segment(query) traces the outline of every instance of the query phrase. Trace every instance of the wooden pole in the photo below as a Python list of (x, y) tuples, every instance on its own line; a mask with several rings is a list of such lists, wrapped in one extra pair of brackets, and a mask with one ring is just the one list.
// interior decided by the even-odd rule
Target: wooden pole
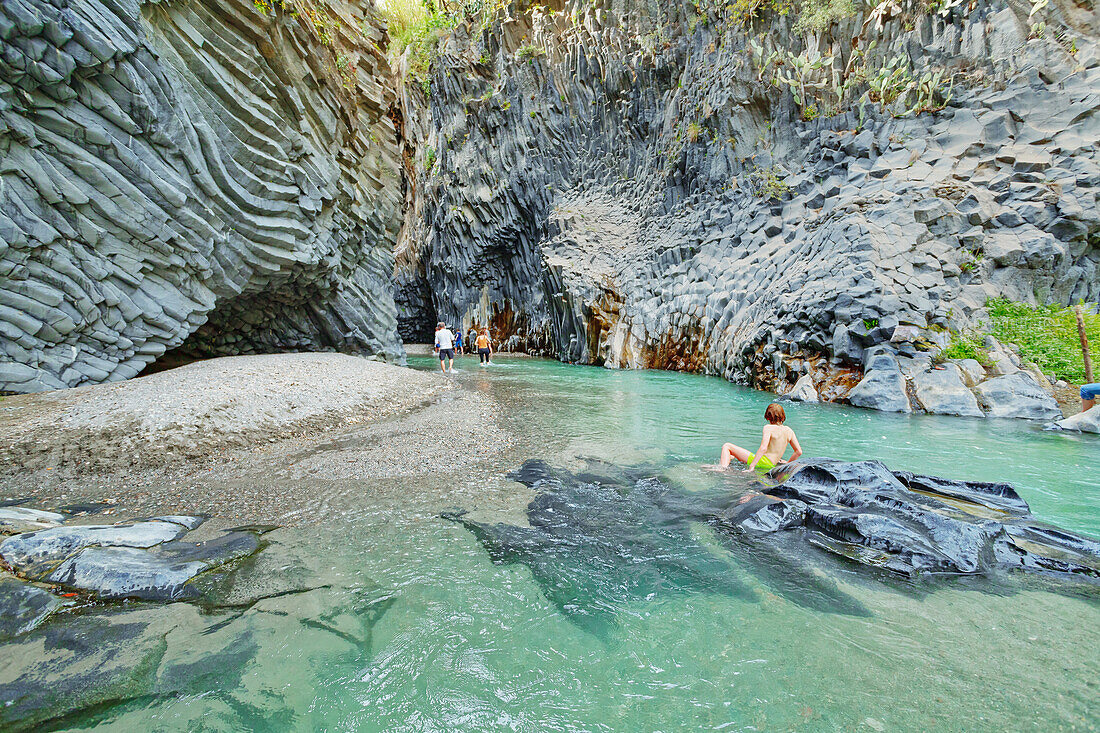
[(1094, 381), (1089, 349), (1082, 309), (1082, 305), (1078, 305), (1074, 308), (1081, 345), (1086, 379), (1086, 383), (1093, 383)]

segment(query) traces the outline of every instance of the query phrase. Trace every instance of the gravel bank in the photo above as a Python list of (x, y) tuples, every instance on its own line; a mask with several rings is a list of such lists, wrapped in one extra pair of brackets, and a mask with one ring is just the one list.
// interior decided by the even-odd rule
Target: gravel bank
[(207, 514), (235, 521), (301, 525), (389, 505), (431, 514), (453, 503), (470, 502), (465, 492), (482, 493), (498, 471), (495, 467), (514, 440), (498, 423), (499, 405), (487, 395), (469, 390), (447, 376), (328, 353), (231, 357), (200, 362), (123, 383), (8, 398), (0, 402), (0, 499), (29, 498), (34, 505), (49, 506), (86, 502), (111, 504), (105, 514), (124, 517), (171, 513)]
[(184, 459), (202, 458), (230, 447), (241, 448), (342, 425), (384, 419), (431, 400), (455, 385), (445, 378), (360, 358), (334, 353), (299, 353), (230, 357), (207, 360), (124, 382), (6, 398), (0, 402), (0, 465), (21, 470), (51, 469), (68, 471), (115, 470), (130, 467), (153, 467)]

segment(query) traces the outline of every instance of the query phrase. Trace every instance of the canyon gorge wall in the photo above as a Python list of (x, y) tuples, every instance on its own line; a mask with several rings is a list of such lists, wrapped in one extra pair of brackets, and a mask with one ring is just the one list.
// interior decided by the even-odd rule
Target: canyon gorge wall
[(187, 357), (286, 350), (336, 349), (401, 361), (392, 294), (393, 249), (401, 223), (403, 200), (399, 138), (392, 118), (395, 100), (379, 20), (353, 3), (308, 4), (199, 0), (156, 2), (81, 0), (2, 0), (0, 9), (0, 391), (29, 392), (132, 377), (169, 349)]
[[(491, 324), (505, 345), (583, 363), (703, 371), (779, 392), (808, 372), (826, 397), (842, 397), (862, 374), (864, 360), (902, 324), (936, 342), (946, 330), (975, 327), (988, 297), (1059, 304), (1100, 299), (1100, 168), (1096, 143), (1100, 136), (1100, 60), (1095, 43), (1096, 9), (1088, 2), (1033, 6), (977, 0), (934, 9), (914, 2), (865, 6), (817, 30), (801, 30), (798, 14), (765, 10), (747, 25), (728, 21), (728, 5), (614, 2), (516, 8), (480, 33), (463, 28), (443, 42), (426, 101), (417, 89), (403, 93), (406, 120), (422, 114), (416, 188), (423, 202), (416, 221), (420, 276), (410, 265), (398, 291), (431, 295), (422, 320)], [(889, 75), (935, 88), (921, 100), (889, 98)], [(856, 98), (877, 82), (880, 94)]]
[(490, 325), (505, 347), (583, 363), (702, 371), (781, 393), (806, 375), (825, 398), (843, 398), (899, 324), (931, 343), (980, 323), (988, 297), (1059, 304), (1100, 299), (1100, 120), (1100, 56), (1093, 0), (848, 3), (837, 0), (660, 3), (638, 0), (501, 5), (486, 24), (473, 19), (439, 35), (427, 79), (417, 79), (408, 53), (398, 56), (373, 5), (229, 0), (0, 0), (0, 392), (27, 392), (132, 377), (154, 360), (269, 351), (335, 349), (401, 361), (401, 341), (427, 340), (438, 317), (454, 325)]

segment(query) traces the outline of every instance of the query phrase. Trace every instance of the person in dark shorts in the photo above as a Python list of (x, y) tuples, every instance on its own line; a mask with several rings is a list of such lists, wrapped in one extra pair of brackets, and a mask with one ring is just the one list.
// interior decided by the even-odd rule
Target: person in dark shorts
[(481, 365), (492, 364), (491, 360), (491, 356), (493, 352), (488, 329), (483, 329), (477, 339), (476, 343)]
[(1082, 402), (1082, 411), (1086, 411), (1095, 406), (1097, 399), (1100, 398), (1100, 383), (1091, 383), (1080, 386), (1080, 395)]
[(454, 335), (454, 346), (456, 351), (458, 355), (464, 355), (463, 342), (463, 334), (460, 328), (455, 330)]
[[(438, 355), (441, 367), (441, 371), (446, 372), (449, 370), (453, 374), (454, 346), (454, 336), (450, 330), (448, 330), (443, 322), (439, 322), (436, 329), (434, 347)], [(445, 367), (445, 361), (448, 363)]]

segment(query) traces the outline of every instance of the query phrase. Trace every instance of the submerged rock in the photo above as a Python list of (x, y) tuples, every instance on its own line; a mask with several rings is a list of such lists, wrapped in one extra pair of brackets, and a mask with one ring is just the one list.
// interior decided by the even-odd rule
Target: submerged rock
[(200, 574), (255, 553), (261, 548), (258, 533), (246, 530), (227, 532), (216, 538), (202, 542), (185, 542), (178, 538), (202, 523), (202, 517), (172, 516), (153, 520), (113, 525), (64, 526), (10, 537), (0, 544), (0, 557), (25, 577), (92, 593), (104, 600), (127, 598), (162, 601), (196, 598), (203, 594), (189, 583)]
[(24, 581), (8, 576), (0, 576), (0, 643), (35, 628), (48, 618), (53, 612), (62, 606), (62, 602), (47, 591)]
[[(621, 467), (592, 463), (588, 470), (577, 474), (552, 468), (542, 461), (529, 461), (509, 476), (539, 492), (527, 507), (528, 527), (474, 521), (461, 512), (444, 515), (470, 528), (497, 564), (520, 563), (528, 567), (550, 601), (572, 621), (598, 635), (606, 634), (616, 615), (639, 603), (672, 593), (717, 593), (754, 601), (757, 595), (743, 580), (735, 564), (715, 552), (697, 533), (697, 529), (734, 508), (738, 496), (730, 491), (689, 493), (644, 467)], [(795, 603), (823, 611), (864, 615), (868, 612), (858, 602), (839, 591), (832, 583), (802, 570), (768, 547), (753, 546), (750, 553), (738, 547), (729, 548), (738, 562), (756, 566), (758, 580)]]
[(528, 461), (509, 477), (539, 491), (527, 508), (528, 527), (475, 522), (460, 513), (446, 515), (470, 529), (497, 563), (526, 565), (547, 596), (568, 618), (588, 630), (602, 635), (624, 605), (668, 593), (688, 591), (716, 593), (751, 598), (753, 593), (739, 580), (732, 565), (712, 553), (691, 535), (689, 520), (703, 518), (698, 509), (646, 470), (620, 469), (615, 474), (608, 472), (574, 474), (552, 468), (541, 461)]

